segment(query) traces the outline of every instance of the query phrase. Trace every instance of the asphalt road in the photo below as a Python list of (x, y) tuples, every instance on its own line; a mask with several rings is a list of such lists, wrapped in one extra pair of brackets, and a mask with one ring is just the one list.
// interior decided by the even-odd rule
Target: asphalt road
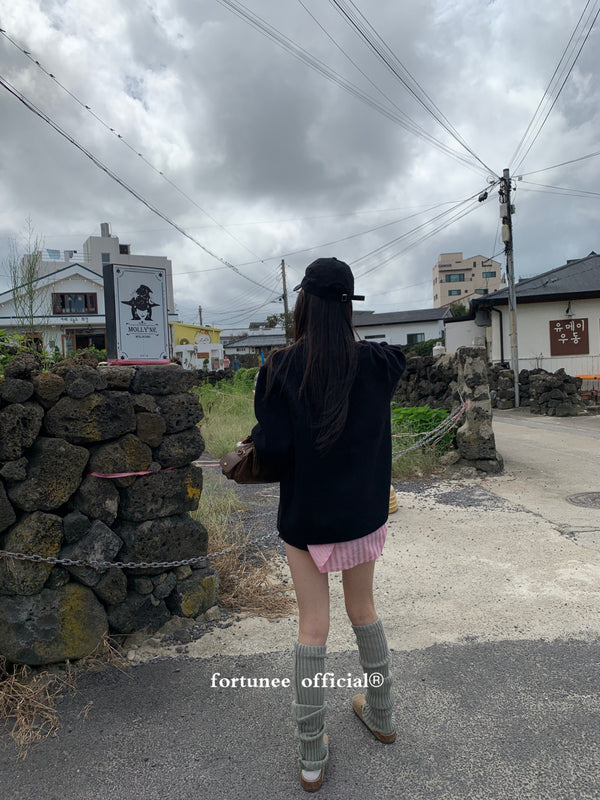
[[(351, 689), (338, 688), (328, 691), (331, 756), (321, 798), (405, 798), (409, 800), (550, 800), (600, 798), (600, 622), (598, 618), (600, 555), (591, 542), (576, 538), (598, 524), (598, 510), (573, 507), (565, 498), (573, 492), (600, 491), (597, 457), (600, 419), (553, 421), (502, 412), (494, 422), (498, 445), (506, 460), (506, 474), (485, 481), (457, 479), (423, 487), (407, 486), (399, 493), (400, 511), (392, 524), (382, 563), (381, 607), (393, 648), (398, 739), (392, 747), (378, 744), (350, 710)], [(155, 661), (137, 664), (125, 673), (111, 669), (81, 677), (78, 692), (60, 700), (62, 727), (58, 734), (33, 748), (23, 761), (6, 733), (0, 737), (0, 800), (164, 800), (303, 797), (295, 766), (289, 690), (281, 688), (219, 688), (213, 676), (279, 679), (291, 676), (290, 652), (295, 620), (266, 624), (248, 619), (207, 635), (177, 658), (168, 648), (157, 651)], [(332, 639), (327, 668), (338, 677), (361, 673), (349, 638)], [(339, 588), (333, 580), (332, 599), (339, 602)]]

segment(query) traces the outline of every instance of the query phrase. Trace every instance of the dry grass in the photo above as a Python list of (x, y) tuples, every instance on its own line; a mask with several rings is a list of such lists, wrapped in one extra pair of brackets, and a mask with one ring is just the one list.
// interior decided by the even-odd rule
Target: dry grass
[[(4, 721), (9, 735), (18, 746), (18, 758), (25, 758), (32, 746), (42, 741), (58, 731), (61, 725), (57, 702), (66, 693), (77, 692), (77, 677), (85, 671), (102, 669), (112, 666), (122, 670), (128, 667), (128, 663), (105, 636), (94, 652), (74, 664), (68, 661), (59, 667), (38, 669), (22, 665), (10, 665), (0, 656), (0, 720)], [(88, 703), (78, 715), (86, 718), (93, 704)]]
[(196, 515), (209, 532), (208, 554), (228, 551), (210, 560), (219, 577), (218, 602), (226, 608), (249, 612), (270, 619), (281, 617), (293, 613), (296, 607), (295, 598), (279, 576), (272, 553), (265, 554), (253, 546), (243, 528), (241, 518), (244, 508), (239, 502), (233, 489), (218, 476), (206, 475), (201, 500)]

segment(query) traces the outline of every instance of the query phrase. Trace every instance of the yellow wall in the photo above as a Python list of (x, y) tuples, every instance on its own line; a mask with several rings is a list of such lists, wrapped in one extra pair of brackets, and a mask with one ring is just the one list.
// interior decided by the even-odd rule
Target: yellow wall
[(220, 330), (210, 326), (185, 324), (177, 322), (171, 324), (173, 336), (173, 345), (180, 344), (182, 339), (186, 339), (188, 344), (194, 344), (196, 333), (209, 334), (211, 343), (216, 344), (220, 344)]

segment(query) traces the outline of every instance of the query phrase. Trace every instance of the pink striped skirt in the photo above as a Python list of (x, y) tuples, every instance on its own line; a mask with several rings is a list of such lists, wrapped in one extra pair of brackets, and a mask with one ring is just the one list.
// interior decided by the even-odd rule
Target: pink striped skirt
[(359, 564), (374, 560), (381, 555), (386, 538), (387, 530), (386, 523), (374, 532), (355, 540), (327, 544), (307, 545), (310, 554), (318, 569), (322, 573), (349, 569)]

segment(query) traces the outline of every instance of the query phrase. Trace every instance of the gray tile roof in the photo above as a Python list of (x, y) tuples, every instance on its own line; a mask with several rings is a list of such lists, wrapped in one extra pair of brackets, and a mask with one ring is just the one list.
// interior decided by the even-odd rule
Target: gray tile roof
[(355, 327), (360, 327), (385, 325), (441, 320), (452, 315), (449, 307), (443, 307), (441, 308), (432, 308), (416, 310), (381, 313), (376, 313), (369, 311), (355, 311), (353, 314), (353, 323)]
[[(580, 295), (595, 296), (600, 296), (600, 256), (593, 252), (586, 257), (579, 259), (570, 260), (564, 265), (532, 277), (519, 280), (515, 285), (517, 301), (527, 301), (559, 299), (563, 297)], [(508, 300), (508, 286), (491, 294), (472, 300), (472, 304), (476, 306), (481, 305), (505, 304)]]
[(266, 334), (262, 335), (254, 335), (246, 336), (240, 339), (230, 341), (225, 344), (225, 348), (238, 347), (262, 347), (269, 346), (284, 347), (286, 344), (285, 335), (279, 334)]

